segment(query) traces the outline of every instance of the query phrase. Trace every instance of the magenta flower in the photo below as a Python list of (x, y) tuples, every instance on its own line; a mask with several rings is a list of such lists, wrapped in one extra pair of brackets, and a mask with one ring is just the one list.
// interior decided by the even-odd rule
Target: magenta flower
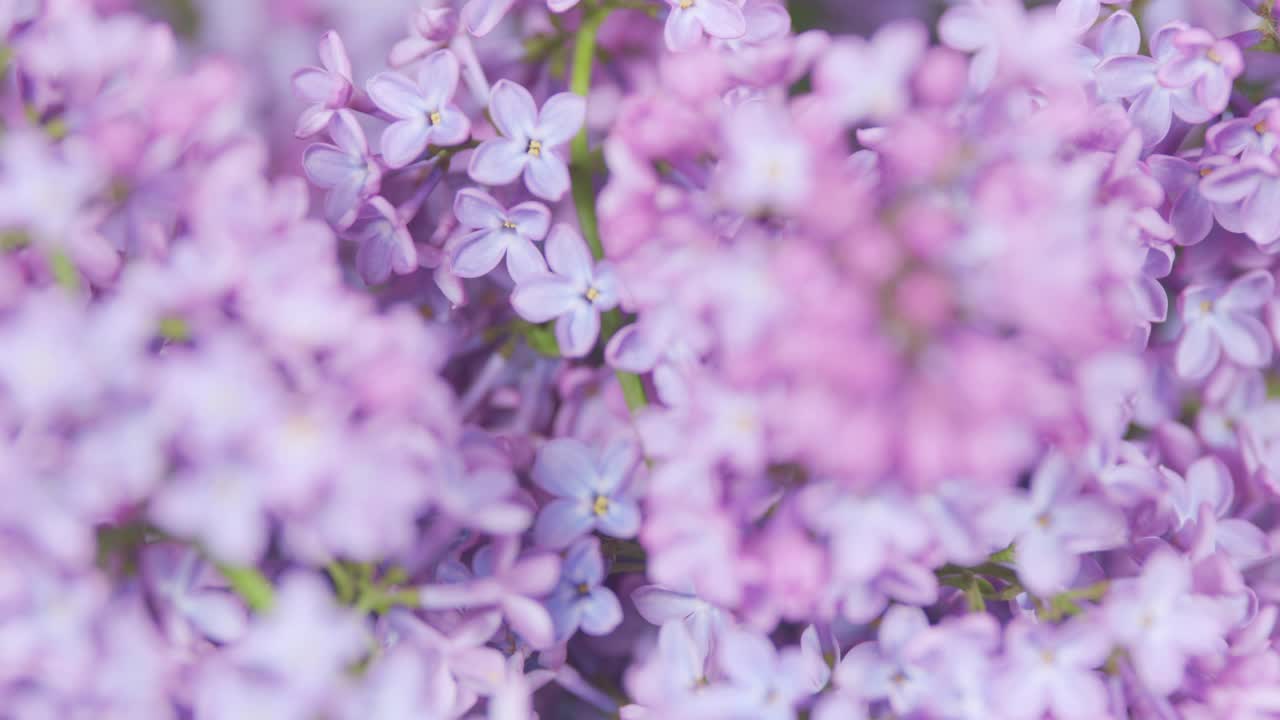
[(580, 627), (585, 634), (598, 636), (609, 634), (622, 622), (622, 606), (613, 591), (603, 585), (606, 576), (599, 540), (591, 536), (580, 538), (569, 546), (562, 566), (560, 582), (546, 602), (556, 628), (557, 641), (563, 642), (569, 639)]
[(1203, 115), (1198, 115), (1189, 107), (1178, 114), (1189, 122), (1203, 122), (1220, 113), (1227, 107), (1233, 82), (1244, 70), (1241, 50), (1230, 40), (1217, 40), (1207, 31), (1197, 28), (1179, 30), (1172, 38), (1172, 43), (1177, 52), (1175, 56), (1163, 62), (1157, 74), (1159, 82), (1168, 88), (1191, 88), (1193, 97)]
[(703, 40), (704, 34), (719, 39), (732, 39), (742, 37), (747, 29), (745, 16), (739, 5), (729, 0), (667, 0), (670, 7), (664, 30), (664, 36), (668, 49), (677, 52), (693, 49)]
[(459, 77), (459, 64), (453, 53), (447, 50), (439, 50), (423, 60), (418, 72), (416, 85), (398, 72), (383, 72), (371, 78), (367, 86), (370, 99), (382, 110), (398, 120), (387, 127), (381, 136), (381, 150), (384, 161), (393, 169), (410, 164), (422, 154), (429, 144), (444, 146), (458, 145), (466, 140), (470, 133), (470, 120), (452, 103)]
[(350, 101), (354, 90), (352, 82), (352, 68), (344, 45), (337, 32), (330, 30), (323, 35), (318, 46), (322, 67), (307, 66), (295, 72), (292, 78), (292, 84), (296, 95), (311, 104), (303, 111), (298, 120), (294, 134), (299, 138), (310, 137), (324, 129), (330, 122), (336, 111), (346, 107)]
[(1108, 716), (1108, 691), (1095, 669), (1102, 665), (1111, 651), (1111, 639), (1090, 621), (1076, 620), (1065, 625), (1039, 624), (1019, 618), (1010, 625), (1005, 634), (1005, 660), (1007, 680), (999, 685), (1008, 716), (1015, 719), (1036, 720), (1048, 716), (1065, 720), (1089, 720)]
[(1225, 650), (1224, 629), (1218, 610), (1211, 599), (1192, 593), (1192, 572), (1187, 560), (1167, 549), (1160, 549), (1148, 559), (1139, 578), (1117, 582), (1104, 607), (1105, 619), (1112, 637), (1130, 651), (1138, 675), (1151, 691), (1158, 695), (1168, 695), (1180, 685), (1188, 658), (1219, 653)]
[(1245, 274), (1225, 286), (1192, 285), (1184, 290), (1179, 300), (1184, 325), (1175, 356), (1175, 367), (1179, 376), (1191, 380), (1198, 380), (1208, 375), (1216, 367), (1223, 351), (1233, 361), (1244, 367), (1262, 367), (1269, 363), (1272, 356), (1272, 340), (1264, 325), (1255, 315), (1273, 295), (1274, 279), (1268, 271), (1256, 270)]
[(532, 478), (537, 485), (555, 496), (539, 513), (533, 531), (536, 542), (543, 547), (562, 548), (594, 529), (612, 537), (631, 538), (638, 532), (640, 521), (639, 505), (627, 493), (627, 479), (637, 461), (636, 449), (627, 441), (615, 441), (599, 456), (586, 444), (571, 438), (557, 438), (547, 443), (538, 453), (532, 472)]
[(352, 112), (344, 109), (336, 112), (329, 125), (329, 132), (336, 145), (319, 143), (307, 148), (303, 156), (303, 167), (309, 179), (318, 186), (329, 190), (324, 207), (326, 220), (340, 229), (348, 228), (356, 219), (356, 212), (360, 204), (377, 193), (381, 183), (381, 170), (370, 154), (366, 136)]
[(460, 277), (469, 278), (480, 277), (493, 270), (505, 255), (508, 273), (516, 283), (546, 272), (546, 263), (533, 243), (546, 237), (550, 223), (550, 212), (545, 205), (533, 201), (521, 203), (508, 210), (488, 194), (473, 188), (460, 190), (454, 201), (454, 215), (467, 232), (455, 242), (451, 256), (453, 273)]
[(535, 195), (549, 201), (558, 201), (570, 187), (568, 168), (556, 150), (569, 141), (584, 124), (586, 109), (585, 98), (571, 93), (561, 93), (551, 96), (539, 111), (530, 92), (519, 84), (503, 79), (494, 84), (490, 97), (490, 115), (501, 136), (482, 143), (474, 152), (468, 170), (470, 177), (477, 182), (489, 185), (504, 185), (512, 182), (523, 174), (526, 187)]
[(561, 354), (566, 357), (582, 357), (589, 353), (596, 342), (600, 328), (600, 313), (615, 308), (619, 301), (618, 283), (612, 267), (607, 261), (593, 265), (587, 246), (577, 232), (567, 225), (559, 223), (550, 233), (546, 243), (547, 261), (552, 272), (525, 278), (511, 296), (512, 307), (527, 321), (538, 323), (556, 319), (555, 331)]
[(393, 271), (397, 274), (409, 274), (418, 268), (417, 251), (408, 230), (396, 210), (385, 198), (379, 196), (371, 199), (361, 207), (349, 235), (359, 243), (356, 258), (356, 268), (363, 280), (370, 285), (377, 285), (386, 281)]
[(999, 528), (1014, 532), (1018, 575), (1029, 590), (1038, 595), (1047, 595), (1066, 589), (1079, 572), (1080, 555), (1119, 546), (1126, 538), (1125, 516), (1101, 498), (1082, 495), (1079, 475), (1070, 467), (1064, 457), (1055, 453), (1042, 462), (1031, 481), (1031, 491), (1026, 499), (1011, 497), (994, 508), (989, 519)]

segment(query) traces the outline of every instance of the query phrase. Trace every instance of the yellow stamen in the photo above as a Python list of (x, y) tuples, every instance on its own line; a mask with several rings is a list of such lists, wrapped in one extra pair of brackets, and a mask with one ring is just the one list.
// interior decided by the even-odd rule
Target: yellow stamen
[(1213, 172), (1213, 168), (1209, 167), (1204, 167), (1199, 170), (1199, 175), (1202, 177), (1206, 177)]
[(609, 500), (605, 495), (597, 495), (592, 505), (592, 512), (597, 516), (602, 516), (607, 512), (610, 506)]
[(679, 4), (679, 8), (683, 10), (687, 10), (695, 4), (695, 0), (680, 0)]
[(517, 228), (516, 224), (509, 220), (507, 220), (502, 222), (502, 227), (506, 229), (513, 230)]
[(440, 124), (442, 121), (442, 114), (438, 111), (432, 111), (428, 117), (431, 125), (435, 126)]
[(1036, 519), (1036, 523), (1042, 528), (1046, 528), (1050, 527), (1052, 523), (1052, 519), (1049, 513), (1040, 513)]
[(540, 157), (542, 150), (542, 143), (538, 140), (530, 140), (528, 146), (527, 153), (534, 157)]
[(1204, 300), (1199, 303), (1199, 308), (1202, 312), (1207, 313), (1212, 312), (1213, 305), (1212, 301), (1208, 300)]
[(1219, 64), (1223, 62), (1222, 56), (1214, 49), (1207, 50), (1206, 56), (1210, 61)]
[(1266, 121), (1260, 121), (1255, 125), (1253, 129), (1260, 135), (1265, 135), (1268, 131), (1268, 127)]
[(586, 583), (579, 583), (576, 588), (577, 592), (582, 595), (586, 595), (590, 593), (590, 586)]
[(588, 287), (585, 293), (585, 296), (587, 300), (592, 302), (600, 296), (600, 292), (596, 288), (592, 287)]

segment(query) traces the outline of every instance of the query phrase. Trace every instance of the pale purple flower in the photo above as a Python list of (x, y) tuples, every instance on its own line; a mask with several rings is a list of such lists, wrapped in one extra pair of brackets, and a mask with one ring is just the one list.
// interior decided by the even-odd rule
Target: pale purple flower
[(1243, 60), (1241, 50), (1230, 40), (1219, 40), (1207, 31), (1197, 28), (1179, 30), (1171, 39), (1177, 54), (1161, 63), (1157, 76), (1160, 83), (1169, 88), (1191, 88), (1195, 103), (1202, 114), (1197, 114), (1189, 107), (1178, 114), (1189, 122), (1204, 122), (1226, 109), (1233, 82), (1243, 72)]
[(1059, 0), (1056, 9), (1056, 17), (1067, 28), (1078, 35), (1087, 32), (1099, 18), (1103, 3), (1111, 5), (1123, 4), (1126, 0)]
[(887, 700), (894, 712), (900, 715), (908, 715), (925, 701), (931, 685), (928, 670), (921, 665), (920, 659), (912, 649), (912, 644), (920, 641), (930, 630), (928, 620), (920, 608), (904, 605), (894, 605), (885, 613), (879, 627), (878, 641), (862, 643), (853, 647), (835, 667), (832, 680), (841, 693), (865, 701)]
[(613, 591), (603, 585), (606, 575), (598, 538), (587, 536), (574, 541), (566, 551), (559, 583), (547, 600), (547, 606), (555, 625), (557, 641), (567, 641), (580, 627), (585, 634), (598, 636), (610, 634), (622, 621), (622, 607)]
[(831, 672), (822, 657), (815, 630), (811, 627), (806, 630), (802, 646), (786, 648), (779, 652), (767, 637), (742, 628), (733, 628), (725, 631), (717, 650), (717, 662), (729, 686), (712, 689), (722, 697), (718, 703), (729, 717), (749, 717), (761, 720), (790, 720), (795, 717), (795, 708), (798, 703), (821, 690), (826, 684)]
[(952, 6), (940, 18), (937, 30), (944, 45), (962, 52), (974, 53), (969, 66), (970, 87), (977, 92), (985, 91), (995, 78), (1000, 54), (1000, 27), (1007, 23), (1012, 3), (1002, 0), (972, 0), (965, 3)]
[(1270, 98), (1260, 103), (1247, 116), (1234, 118), (1220, 122), (1208, 129), (1205, 140), (1207, 146), (1217, 153), (1234, 157), (1255, 155), (1270, 156), (1280, 145), (1280, 99)]
[(1227, 159), (1220, 156), (1210, 156), (1192, 159), (1163, 155), (1152, 155), (1146, 159), (1147, 167), (1164, 189), (1166, 199), (1169, 205), (1168, 220), (1174, 231), (1174, 242), (1180, 245), (1193, 245), (1202, 241), (1213, 227), (1214, 214), (1212, 205), (1199, 189), (1201, 179), (1226, 163)]
[(1082, 554), (1113, 548), (1124, 542), (1126, 535), (1125, 517), (1102, 498), (1081, 494), (1082, 479), (1061, 454), (1054, 453), (1042, 462), (1031, 481), (1030, 493), (1025, 499), (1012, 496), (996, 505), (987, 519), (997, 527), (1014, 533), (1018, 576), (1030, 591), (1038, 595), (1049, 595), (1067, 588), (1077, 575)]
[(634, 445), (628, 440), (619, 440), (612, 443), (599, 455), (584, 443), (572, 438), (557, 438), (548, 442), (538, 453), (532, 472), (532, 478), (537, 485), (556, 497), (542, 508), (535, 523), (534, 538), (543, 547), (562, 548), (595, 529), (611, 537), (630, 538), (636, 536), (640, 523), (639, 505), (627, 493), (627, 480), (638, 459)]
[(146, 547), (141, 563), (149, 589), (154, 593), (164, 629), (169, 640), (179, 647), (191, 647), (198, 637), (221, 643), (233, 642), (244, 634), (248, 626), (248, 609), (230, 590), (212, 583), (215, 572), (196, 550), (171, 544), (160, 544)]
[(1232, 165), (1214, 169), (1200, 181), (1200, 193), (1214, 204), (1214, 213), (1219, 223), (1228, 230), (1243, 233), (1265, 249), (1280, 239), (1280, 214), (1273, 210), (1280, 205), (1280, 164), (1271, 155), (1247, 154), (1244, 158)]
[(1264, 325), (1255, 315), (1270, 299), (1274, 290), (1274, 279), (1268, 271), (1257, 270), (1244, 274), (1225, 286), (1192, 285), (1184, 290), (1179, 300), (1184, 325), (1175, 356), (1175, 367), (1179, 376), (1192, 380), (1204, 379), (1216, 366), (1223, 352), (1235, 363), (1245, 367), (1264, 367), (1272, 357), (1272, 340)]
[(554, 642), (554, 626), (546, 608), (535, 599), (546, 595), (553, 589), (559, 576), (560, 558), (547, 553), (529, 553), (521, 556), (518, 539), (503, 537), (477, 551), (474, 560), (475, 576), (452, 583), (436, 583), (420, 588), (420, 602), (424, 609), (454, 609), (466, 607), (498, 607), (511, 628), (534, 648), (549, 648)]
[(492, 119), (501, 136), (484, 142), (474, 152), (468, 169), (471, 179), (486, 185), (504, 185), (512, 182), (523, 174), (526, 187), (535, 195), (550, 201), (558, 201), (570, 188), (570, 179), (568, 169), (558, 149), (577, 133), (585, 121), (586, 103), (583, 97), (570, 93), (560, 93), (548, 98), (540, 112), (530, 92), (517, 83), (504, 79), (498, 81), (492, 89), (489, 108)]
[(1269, 556), (1268, 539), (1261, 529), (1249, 521), (1229, 516), (1235, 497), (1234, 482), (1226, 465), (1216, 457), (1208, 456), (1194, 462), (1186, 471), (1185, 480), (1174, 475), (1171, 490), (1171, 500), (1177, 519), (1180, 542), (1187, 546), (1192, 561), (1198, 561), (1219, 550), (1241, 569)]
[(690, 592), (681, 592), (656, 585), (644, 585), (632, 591), (631, 599), (641, 617), (654, 625), (663, 626), (673, 621), (679, 621), (684, 625), (690, 640), (696, 644), (702, 657), (706, 657), (712, 652), (715, 639), (723, 629), (727, 621), (727, 615), (714, 605)]
[(555, 331), (561, 354), (566, 357), (582, 357), (589, 353), (596, 343), (600, 328), (600, 314), (617, 306), (619, 302), (619, 287), (612, 265), (606, 261), (593, 265), (587, 246), (578, 233), (566, 224), (558, 224), (551, 231), (546, 243), (546, 257), (551, 272), (524, 278), (511, 296), (511, 305), (525, 320), (538, 323), (556, 319)]
[(1202, 122), (1208, 119), (1203, 109), (1199, 107), (1189, 87), (1168, 87), (1158, 78), (1162, 67), (1178, 58), (1180, 54), (1174, 40), (1186, 26), (1174, 24), (1160, 29), (1151, 38), (1152, 57), (1135, 54), (1115, 55), (1102, 62), (1095, 71), (1099, 93), (1105, 98), (1122, 98), (1130, 100), (1128, 116), (1133, 125), (1141, 132), (1145, 146), (1150, 147), (1162, 140), (1169, 132), (1174, 114), (1189, 122)]
[(268, 530), (265, 505), (267, 488), (252, 466), (232, 460), (220, 463), (204, 464), (186, 469), (152, 501), (149, 513), (158, 526), (175, 535), (196, 539), (218, 561), (238, 565), (252, 565), (259, 561), (267, 546)]
[(486, 36), (506, 15), (514, 4), (516, 0), (470, 0), (462, 7), (461, 16), (462, 23), (469, 33), (478, 37)]
[(389, 720), (446, 720), (456, 717), (468, 708), (459, 709), (459, 689), (447, 666), (438, 654), (421, 650), (407, 645), (398, 645), (382, 654), (371, 666), (358, 691), (348, 696), (348, 705), (342, 717), (351, 720), (374, 718)]
[(1078, 619), (1061, 626), (1038, 624), (1024, 618), (1014, 620), (1005, 632), (1005, 679), (998, 692), (1005, 710), (1011, 720), (1039, 720), (1047, 715), (1063, 720), (1091, 720), (1108, 716), (1108, 693), (1096, 668), (1103, 664), (1112, 649), (1110, 637), (1090, 620)]
[(518, 282), (546, 272), (546, 263), (534, 243), (547, 236), (551, 215), (546, 205), (533, 201), (521, 203), (508, 210), (487, 193), (473, 188), (465, 188), (455, 196), (453, 213), (466, 233), (455, 241), (451, 256), (452, 273), (465, 278), (480, 277), (493, 270), (505, 255), (507, 270), (514, 281)]
[(300, 114), (295, 131), (296, 138), (305, 138), (316, 134), (328, 126), (336, 111), (346, 107), (350, 101), (354, 90), (352, 82), (352, 67), (344, 44), (336, 31), (330, 30), (323, 35), (318, 45), (318, 52), (322, 67), (305, 67), (292, 74), (292, 84), (296, 95), (311, 104)]
[(514, 476), (508, 469), (483, 467), (468, 471), (459, 457), (449, 457), (442, 464), (442, 476), (436, 488), (436, 501), (442, 510), (464, 526), (499, 535), (518, 533), (528, 528), (532, 520), (532, 511), (515, 497), (518, 485)]
[(705, 35), (720, 39), (732, 39), (744, 36), (747, 29), (745, 16), (740, 6), (731, 0), (667, 0), (670, 7), (664, 29), (664, 38), (669, 51), (678, 52), (692, 49), (701, 43)]
[(384, 197), (376, 196), (362, 206), (348, 235), (359, 244), (356, 256), (356, 268), (364, 282), (373, 286), (384, 282), (393, 274), (409, 274), (418, 268), (417, 251), (408, 230), (396, 209)]
[(889, 24), (879, 29), (868, 41), (856, 37), (844, 38), (832, 44), (819, 60), (814, 70), (814, 88), (825, 98), (841, 122), (856, 123), (869, 119), (878, 122), (884, 122), (898, 115), (910, 102), (910, 80), (928, 45), (928, 32), (919, 22), (903, 20)]
[(1226, 650), (1225, 629), (1216, 608), (1208, 597), (1193, 594), (1191, 568), (1186, 559), (1167, 549), (1160, 549), (1147, 560), (1138, 578), (1115, 582), (1104, 606), (1104, 615), (1109, 631), (1117, 642), (1128, 649), (1139, 677), (1154, 694), (1163, 696), (1173, 692), (1181, 683), (1188, 658), (1221, 653)]
[(505, 658), (498, 649), (486, 645), (498, 631), (502, 623), (502, 614), (497, 611), (486, 611), (465, 616), (460, 622), (443, 632), (405, 609), (395, 608), (388, 613), (385, 633), (386, 642), (396, 645), (404, 644), (416, 646), (439, 658), (441, 665), (440, 672), (456, 681), (455, 697), (452, 709), (455, 715), (468, 709), (474, 705), (479, 695), (492, 693), (500, 684), (505, 672)]
[(453, 52), (440, 50), (424, 58), (418, 70), (416, 85), (399, 72), (382, 72), (370, 79), (367, 86), (370, 99), (382, 110), (398, 120), (384, 130), (381, 139), (381, 152), (384, 160), (390, 168), (399, 168), (414, 162), (430, 144), (441, 146), (459, 145), (470, 135), (470, 122), (466, 115), (452, 103), (459, 77), (459, 63)]
[(437, 0), (422, 0), (412, 16), (410, 23), (410, 35), (394, 44), (388, 56), (388, 65), (394, 68), (400, 68), (426, 56), (454, 37), (458, 29), (458, 12), (447, 4), (440, 6)]
[(634, 665), (626, 676), (628, 690), (637, 703), (622, 707), (623, 717), (629, 720), (659, 720), (695, 702), (697, 692), (706, 684), (707, 649), (698, 645), (690, 634), (686, 625), (678, 620), (672, 620), (662, 624), (658, 632), (657, 645), (652, 655), (642, 662)]
[(370, 154), (367, 139), (355, 116), (350, 110), (337, 110), (329, 124), (329, 132), (336, 145), (320, 143), (307, 148), (303, 156), (303, 166), (309, 179), (316, 185), (329, 190), (324, 205), (325, 218), (336, 227), (344, 230), (355, 221), (358, 207), (365, 200), (375, 195), (380, 188), (382, 171)]

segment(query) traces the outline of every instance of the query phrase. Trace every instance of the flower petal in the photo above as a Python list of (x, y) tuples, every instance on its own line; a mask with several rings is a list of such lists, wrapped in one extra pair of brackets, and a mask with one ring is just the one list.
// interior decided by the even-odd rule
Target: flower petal
[(427, 148), (433, 129), (425, 117), (420, 116), (414, 119), (401, 120), (391, 124), (383, 132), (380, 142), (382, 157), (389, 168), (400, 168), (410, 164), (419, 158)]
[(543, 142), (544, 147), (561, 145), (570, 141), (575, 134), (583, 127), (586, 115), (586, 100), (581, 96), (568, 92), (555, 94), (546, 101), (539, 114), (536, 135)]
[(580, 604), (581, 618), (581, 628), (584, 633), (595, 636), (607, 635), (620, 625), (623, 617), (622, 608), (615, 594), (607, 588), (597, 587), (592, 590), (588, 599)]
[(581, 441), (570, 438), (558, 438), (548, 442), (539, 450), (531, 473), (533, 481), (541, 488), (555, 495), (588, 500), (592, 494), (587, 481), (598, 473), (591, 450)]
[(1152, 58), (1135, 54), (1115, 56), (1104, 61), (1096, 70), (1096, 80), (1101, 96), (1113, 98), (1125, 98), (1132, 97), (1154, 86), (1155, 80), (1156, 64)]
[(595, 525), (595, 519), (586, 500), (574, 498), (558, 498), (546, 504), (539, 513), (533, 529), (534, 539), (538, 546), (550, 549), (561, 549), (583, 536)]
[(504, 136), (516, 140), (527, 141), (535, 129), (537, 122), (537, 106), (530, 92), (521, 85), (506, 79), (502, 79), (495, 83), (491, 92), (489, 105), (491, 116), (496, 127)]
[(545, 238), (550, 226), (551, 214), (546, 205), (535, 201), (527, 201), (519, 204), (511, 208), (508, 214), (510, 221), (517, 226), (515, 231), (521, 236), (532, 241), (539, 241)]
[(502, 258), (506, 251), (506, 244), (503, 240), (503, 234), (495, 231), (480, 230), (466, 235), (454, 251), (452, 258), (452, 270), (455, 275), (465, 278), (481, 277), (494, 269)]
[(943, 43), (949, 47), (965, 52), (973, 52), (981, 49), (992, 41), (992, 29), (984, 12), (978, 7), (971, 5), (962, 5), (951, 8), (940, 18), (938, 29), (939, 35)]
[(1104, 21), (1098, 31), (1097, 47), (1101, 56), (1107, 58), (1118, 55), (1128, 55), (1137, 54), (1140, 48), (1141, 38), (1140, 30), (1136, 20), (1132, 14), (1127, 11), (1121, 10), (1113, 13)]
[(1141, 133), (1144, 146), (1149, 147), (1161, 141), (1168, 133), (1172, 123), (1172, 109), (1170, 93), (1160, 88), (1154, 87), (1140, 93), (1129, 108), (1128, 115), (1132, 123)]
[(440, 115), (440, 122), (433, 126), (432, 143), (441, 146), (453, 146), (463, 143), (469, 138), (471, 129), (470, 121), (466, 115), (453, 106), (446, 106), (438, 111)]
[(1178, 375), (1184, 379), (1197, 380), (1207, 376), (1217, 364), (1220, 357), (1221, 347), (1217, 337), (1208, 321), (1190, 323), (1185, 329), (1175, 351), (1175, 368)]
[(496, 26), (507, 14), (515, 0), (470, 0), (462, 9), (460, 16), (463, 26), (474, 36), (483, 37), (493, 30)]
[(1220, 309), (1232, 311), (1256, 310), (1263, 307), (1274, 296), (1275, 284), (1273, 275), (1268, 271), (1259, 269), (1248, 272), (1231, 282), (1222, 296), (1218, 298), (1215, 304)]
[(555, 326), (557, 340), (564, 357), (583, 357), (591, 352), (599, 335), (600, 323), (600, 315), (596, 309), (583, 299), (574, 303), (568, 313), (559, 316)]
[(586, 304), (579, 290), (567, 283), (564, 279), (549, 275), (531, 278), (521, 282), (511, 296), (511, 304), (518, 314), (526, 320), (537, 323), (544, 322), (561, 316), (572, 311), (575, 306)]
[(517, 284), (525, 282), (538, 276), (547, 274), (547, 267), (542, 255), (530, 240), (514, 235), (507, 243), (506, 260), (506, 265), (509, 275)]
[(337, 32), (330, 30), (322, 36), (318, 46), (318, 54), (325, 68), (349, 79), (352, 75), (352, 66), (343, 42)]
[(465, 188), (456, 194), (453, 209), (455, 216), (464, 227), (468, 228), (498, 230), (502, 227), (507, 215), (505, 208), (489, 194), (475, 188)]
[(512, 629), (535, 649), (543, 649), (551, 646), (554, 642), (554, 625), (545, 607), (537, 601), (519, 595), (506, 595), (500, 603)]
[(430, 110), (438, 110), (450, 102), (456, 92), (460, 71), (459, 63), (455, 55), (447, 49), (442, 49), (431, 54), (424, 60), (418, 72), (417, 83), (426, 108)]
[(337, 111), (329, 127), (329, 132), (336, 145), (348, 154), (356, 157), (367, 158), (369, 154), (369, 148), (366, 137), (354, 114), (349, 110), (343, 109)]
[(331, 188), (345, 184), (351, 184), (353, 175), (359, 170), (352, 158), (335, 146), (322, 143), (318, 143), (309, 146), (304, 152), (302, 162), (305, 173), (312, 182), (323, 188)]
[(672, 8), (667, 18), (664, 28), (664, 39), (669, 50), (673, 52), (682, 52), (690, 50), (698, 46), (703, 38), (703, 29), (697, 18), (689, 9)]
[(596, 519), (596, 525), (599, 531), (606, 535), (613, 537), (626, 539), (635, 537), (639, 531), (641, 520), (639, 508), (636, 502), (629, 498), (614, 497), (610, 499), (607, 510)]
[(525, 185), (535, 196), (554, 202), (560, 200), (570, 188), (570, 176), (567, 167), (562, 159), (553, 152), (545, 151), (538, 157), (530, 156), (524, 170)]
[(527, 153), (525, 144), (508, 138), (495, 138), (484, 142), (473, 153), (468, 169), (469, 176), (477, 182), (487, 185), (504, 185), (513, 182), (521, 175), (530, 157)]
[(295, 129), (295, 137), (300, 139), (310, 137), (322, 131), (332, 119), (334, 111), (319, 105), (311, 105), (304, 109), (298, 119)]
[(746, 21), (741, 8), (735, 3), (728, 0), (697, 0), (692, 8), (700, 23), (707, 34), (715, 38), (730, 39), (742, 37), (746, 32)]
[(1255, 317), (1241, 313), (1228, 313), (1227, 317), (1218, 321), (1216, 325), (1217, 335), (1221, 342), (1222, 349), (1230, 359), (1243, 366), (1260, 368), (1268, 365), (1272, 357), (1273, 343), (1270, 335), (1263, 324)]
[(546, 241), (546, 257), (551, 270), (567, 279), (575, 286), (585, 291), (592, 279), (592, 258), (585, 242), (579, 233), (568, 224), (558, 223), (551, 231)]

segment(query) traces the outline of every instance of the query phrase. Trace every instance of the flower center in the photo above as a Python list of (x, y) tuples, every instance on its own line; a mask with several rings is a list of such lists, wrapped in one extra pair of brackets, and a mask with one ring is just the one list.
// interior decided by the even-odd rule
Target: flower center
[(441, 124), (442, 120), (442, 114), (438, 111), (432, 111), (428, 117), (429, 121), (432, 126), (437, 126)]
[(1200, 177), (1206, 177), (1213, 172), (1213, 168), (1209, 167), (1203, 167), (1198, 170)]
[(1212, 311), (1213, 305), (1212, 301), (1208, 300), (1204, 300), (1199, 303), (1199, 308), (1203, 313), (1208, 313)]
[(589, 286), (584, 294), (587, 300), (593, 302), (600, 296), (600, 292), (596, 288)]
[(683, 10), (687, 10), (694, 6), (696, 0), (679, 0), (679, 8)]
[(1053, 651), (1045, 649), (1041, 651), (1041, 658), (1045, 664), (1050, 665), (1054, 664), (1055, 660), (1055, 655)]
[(1206, 52), (1206, 56), (1210, 61), (1214, 63), (1219, 64), (1223, 62), (1223, 57), (1218, 53), (1216, 49), (1212, 48)]
[(515, 223), (509, 220), (504, 220), (502, 224), (502, 228), (510, 230), (515, 230), (517, 227)]
[(1265, 135), (1268, 131), (1268, 129), (1266, 121), (1260, 121), (1252, 128), (1260, 135)]
[(610, 504), (608, 497), (601, 495), (597, 495), (594, 500), (592, 506), (592, 511), (595, 516), (603, 516), (608, 511)]
[(530, 140), (527, 149), (527, 154), (534, 157), (540, 157), (542, 150), (542, 143), (538, 140)]
[(587, 583), (583, 582), (584, 583), (580, 583), (576, 586), (576, 590), (579, 595), (585, 596), (590, 594), (591, 587)]
[(1036, 522), (1039, 527), (1047, 529), (1052, 525), (1052, 516), (1047, 512), (1039, 514), (1036, 518)]

